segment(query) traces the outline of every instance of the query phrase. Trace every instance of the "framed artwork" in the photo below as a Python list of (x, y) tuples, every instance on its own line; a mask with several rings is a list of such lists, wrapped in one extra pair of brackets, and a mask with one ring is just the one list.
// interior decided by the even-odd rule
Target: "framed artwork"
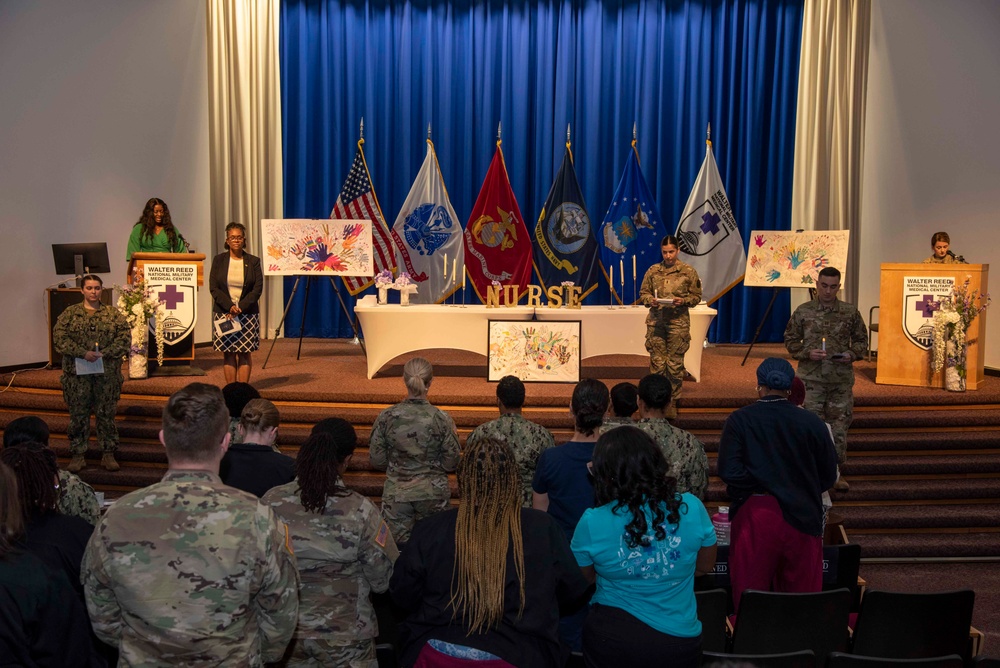
[(814, 288), (819, 271), (826, 267), (834, 267), (846, 274), (850, 230), (798, 231), (751, 231), (744, 282), (745, 286), (766, 287), (787, 287)]
[(303, 219), (261, 219), (262, 249), (262, 267), (264, 276), (287, 275), (317, 275), (372, 277), (374, 273), (371, 220)]
[(581, 321), (521, 321), (489, 320), (488, 326), (487, 381), (498, 381), (506, 375), (515, 375), (524, 382), (552, 382), (575, 383), (579, 381), (581, 364)]

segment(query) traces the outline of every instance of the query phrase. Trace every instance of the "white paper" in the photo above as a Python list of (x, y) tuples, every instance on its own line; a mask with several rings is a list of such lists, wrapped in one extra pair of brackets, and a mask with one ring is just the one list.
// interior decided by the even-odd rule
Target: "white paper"
[(75, 358), (76, 375), (80, 376), (84, 375), (103, 374), (104, 370), (103, 358), (99, 358), (93, 362), (89, 362), (83, 358)]
[(242, 326), (237, 318), (229, 319), (223, 316), (214, 320), (214, 326), (216, 334), (220, 337), (237, 332), (242, 331)]

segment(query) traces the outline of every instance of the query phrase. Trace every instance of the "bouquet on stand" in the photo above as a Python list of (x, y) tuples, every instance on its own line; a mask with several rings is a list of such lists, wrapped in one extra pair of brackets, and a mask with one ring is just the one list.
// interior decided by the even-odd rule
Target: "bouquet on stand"
[(967, 374), (968, 330), (975, 318), (991, 304), (990, 294), (979, 294), (977, 290), (969, 291), (970, 280), (967, 278), (961, 286), (953, 287), (951, 295), (941, 301), (933, 319), (933, 340), (931, 366), (933, 373), (945, 369), (945, 389), (952, 391), (965, 391)]
[(164, 347), (164, 331), (165, 305), (155, 297), (152, 289), (148, 287), (141, 271), (137, 269), (131, 285), (124, 286), (115, 286), (119, 293), (117, 305), (130, 326), (131, 342), (129, 353), (129, 373), (131, 378), (145, 378), (148, 373), (148, 325), (150, 318), (154, 319), (154, 329), (158, 363), (162, 364)]

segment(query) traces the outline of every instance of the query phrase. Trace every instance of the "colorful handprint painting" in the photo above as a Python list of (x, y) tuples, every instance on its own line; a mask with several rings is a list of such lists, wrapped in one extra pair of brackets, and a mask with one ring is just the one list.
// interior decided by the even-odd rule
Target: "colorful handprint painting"
[(751, 231), (744, 285), (762, 287), (814, 287), (820, 270), (829, 265), (843, 272), (846, 270), (850, 230), (824, 231)]
[(371, 220), (261, 219), (263, 274), (268, 275), (311, 275), (322, 274), (342, 276), (374, 276)]
[(566, 321), (536, 322), (490, 320), (488, 346), (488, 381), (498, 381), (506, 375), (515, 375), (524, 382), (578, 382), (580, 373), (580, 339), (581, 321)]

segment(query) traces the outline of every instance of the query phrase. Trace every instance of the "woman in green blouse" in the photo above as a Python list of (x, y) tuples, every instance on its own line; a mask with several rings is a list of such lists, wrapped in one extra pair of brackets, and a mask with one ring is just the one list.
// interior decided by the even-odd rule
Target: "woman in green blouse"
[(152, 198), (147, 201), (140, 219), (134, 226), (130, 235), (127, 247), (127, 261), (131, 260), (133, 252), (152, 252), (175, 253), (185, 252), (188, 246), (186, 241), (177, 229), (173, 225), (167, 204), (163, 200), (156, 198)]

